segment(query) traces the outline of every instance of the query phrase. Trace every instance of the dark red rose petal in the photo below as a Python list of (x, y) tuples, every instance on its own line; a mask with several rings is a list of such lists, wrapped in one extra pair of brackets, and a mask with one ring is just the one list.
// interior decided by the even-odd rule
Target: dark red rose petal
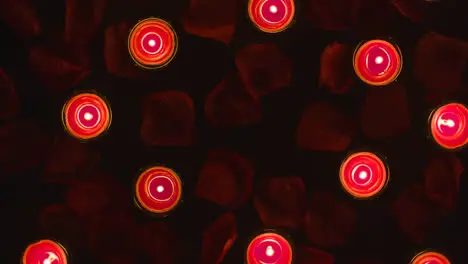
[(193, 144), (195, 139), (195, 118), (193, 102), (191, 98), (185, 93), (178, 91), (167, 91), (165, 92), (155, 93), (148, 96), (143, 103), (143, 120), (140, 131), (141, 137), (146, 144), (156, 146), (189, 146)]
[(249, 162), (239, 155), (230, 151), (222, 150), (215, 150), (210, 153), (201, 171), (199, 176), (195, 193), (197, 197), (211, 201), (227, 208), (235, 208), (244, 203), (250, 196), (252, 192), (253, 176), (254, 172)]

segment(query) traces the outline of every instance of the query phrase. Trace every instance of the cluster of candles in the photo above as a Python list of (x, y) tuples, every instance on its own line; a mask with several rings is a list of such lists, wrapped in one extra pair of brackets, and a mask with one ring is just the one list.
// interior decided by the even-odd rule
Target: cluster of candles
[[(167, 21), (157, 18), (148, 18), (137, 23), (129, 34), (128, 45), (130, 56), (138, 66), (148, 69), (160, 68), (170, 63), (176, 55), (178, 46), (177, 34)], [(112, 115), (109, 103), (101, 96), (93, 92), (75, 94), (64, 106), (62, 115), (64, 127), (69, 134), (81, 140), (87, 140), (99, 137), (106, 132), (111, 125)], [(155, 214), (165, 215), (175, 208), (182, 199), (182, 183), (177, 173), (168, 167), (150, 167), (142, 172), (136, 181), (134, 190), (135, 202), (142, 210)], [(340, 180), (344, 190), (354, 197), (362, 199), (374, 197), (382, 191), (389, 181), (390, 173), (383, 157), (371, 152), (354, 152), (343, 161), (339, 171)], [(366, 41), (357, 47), (353, 59), (353, 64), (356, 75), (364, 82), (373, 86), (384, 86), (396, 80), (402, 68), (402, 55), (397, 46), (384, 39)], [(433, 111), (429, 118), (430, 135), (435, 142), (443, 148), (453, 150), (463, 147), (468, 141), (467, 123), (468, 119), (468, 110), (463, 104), (451, 103), (439, 107)], [(254, 25), (263, 32), (272, 33), (280, 32), (288, 28), (294, 20), (295, 8), (293, 0), (249, 0), (248, 13)], [(293, 262), (294, 255), (292, 246), (286, 237), (274, 231), (267, 230), (251, 239), (245, 254), (247, 263), (278, 264), (288, 264)], [(50, 240), (42, 240), (28, 246), (23, 255), (23, 264), (67, 264), (67, 251), (60, 243)], [(438, 264), (451, 263), (442, 254), (428, 251), (416, 255), (410, 263), (417, 264), (431, 263)]]
[[(294, 253), (292, 245), (285, 236), (273, 231), (266, 231), (251, 239), (246, 251), (245, 256), (247, 264), (289, 264), (293, 263), (294, 257)], [(42, 240), (28, 246), (23, 255), (23, 264), (65, 264), (69, 263), (67, 250), (59, 243), (52, 240)], [(443, 255), (437, 252), (429, 251), (425, 251), (417, 254), (411, 261), (410, 264), (450, 264), (450, 261)]]

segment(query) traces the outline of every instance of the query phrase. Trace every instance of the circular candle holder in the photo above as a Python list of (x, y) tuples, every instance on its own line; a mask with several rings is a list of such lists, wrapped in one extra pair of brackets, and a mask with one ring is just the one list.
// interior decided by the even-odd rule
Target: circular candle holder
[(383, 161), (375, 154), (368, 152), (358, 152), (349, 156), (342, 162), (339, 173), (341, 183), (343, 187), (348, 193), (357, 198), (369, 198), (374, 196), (381, 192), (388, 182), (389, 176), (387, 168)]
[(250, 242), (247, 248), (246, 253), (246, 264), (291, 264), (293, 261), (293, 251), (291, 245), (287, 239), (281, 235), (277, 233), (273, 232), (265, 232), (254, 237)]
[(294, 0), (249, 0), (248, 7), (248, 13), (251, 20), (256, 27), (260, 30), (264, 32), (271, 33), (277, 33), (283, 31), (288, 28), (291, 24), (294, 18), (295, 14), (295, 5)]
[(167, 213), (176, 207), (180, 202), (182, 194), (182, 184), (179, 176), (171, 169), (164, 167), (151, 167), (140, 174), (135, 185), (135, 193), (137, 205), (141, 208), (151, 213), (158, 214), (162, 214)]
[(364, 82), (370, 85), (377, 86), (382, 86), (390, 84), (397, 79), (402, 69), (403, 62), (401, 53), (399, 48), (387, 41), (381, 40), (370, 40), (360, 45), (355, 51), (353, 59), (353, 65), (356, 75)]
[(429, 119), (430, 133), (436, 143), (443, 148), (451, 150), (458, 149), (465, 146), (468, 142), (468, 131), (467, 127), (468, 117), (468, 109), (464, 105), (457, 103), (450, 103), (439, 107), (432, 112)]
[(412, 259), (411, 264), (450, 264), (450, 261), (443, 255), (439, 253), (435, 252), (425, 251), (427, 252), (422, 252), (417, 255)]
[(109, 106), (104, 99), (97, 95), (92, 93), (81, 93), (71, 98), (64, 106), (62, 112), (62, 119), (64, 127), (69, 134), (79, 139), (83, 139), (84, 140), (98, 137), (106, 131), (110, 126), (112, 117)]
[(177, 51), (178, 45), (177, 35), (175, 31), (168, 22), (158, 18), (149, 18), (141, 21), (136, 24), (131, 31), (128, 38), (128, 47), (129, 53), (134, 62), (141, 67), (148, 69), (156, 69), (165, 66), (170, 63), (175, 56)]
[(67, 252), (63, 246), (57, 242), (50, 240), (41, 240), (37, 242), (29, 245), (24, 252), (22, 258), (22, 264), (68, 264), (68, 256)]

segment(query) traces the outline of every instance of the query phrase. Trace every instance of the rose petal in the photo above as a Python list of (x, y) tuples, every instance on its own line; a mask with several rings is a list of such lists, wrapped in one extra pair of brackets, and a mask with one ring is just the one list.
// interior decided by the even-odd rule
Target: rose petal
[(409, 128), (411, 121), (411, 119), (406, 90), (401, 84), (394, 83), (389, 86), (379, 88), (375, 87), (368, 90), (365, 102), (361, 112), (361, 129), (366, 136), (373, 139), (380, 139), (382, 138), (398, 136)]
[(433, 156), (430, 160), (425, 171), (425, 190), (428, 197), (437, 202), (448, 210), (453, 210), (458, 196), (460, 176), (464, 169), (460, 160), (452, 153), (441, 153)]
[(305, 202), (306, 198), (305, 187), (300, 177), (277, 177), (275, 178), (270, 178), (260, 183), (260, 186), (255, 196), (254, 202), (256, 209), (259, 214), (261, 219), (266, 226), (281, 226), (295, 228), (302, 226), (305, 213)]
[(343, 113), (332, 105), (326, 102), (312, 102), (303, 112), (299, 125), (296, 131), (296, 145), (302, 149), (308, 150), (331, 151), (343, 151), (348, 147), (355, 130), (355, 126), (350, 119)]
[(179, 91), (166, 91), (152, 94), (146, 99), (143, 105), (143, 120), (140, 132), (142, 140), (149, 145), (164, 146), (191, 146), (194, 142), (194, 124), (195, 120), (193, 103), (189, 95)]
[(21, 37), (25, 39), (30, 39), (40, 34), (42, 29), (35, 11), (32, 6), (28, 0), (6, 0), (0, 2), (0, 18), (7, 24)]
[(393, 208), (399, 225), (405, 235), (415, 243), (422, 244), (425, 240), (427, 236), (436, 226), (441, 219), (443, 214), (439, 207), (434, 204), (426, 195), (423, 186), (415, 185), (406, 189), (397, 199), (394, 203)]
[(237, 0), (220, 1), (212, 0), (190, 0), (190, 7), (185, 14), (182, 20), (184, 28), (186, 31), (192, 34), (207, 38), (212, 38), (223, 42), (227, 44), (231, 41), (235, 30), (236, 16), (238, 4)]
[(30, 121), (17, 121), (15, 122), (9, 123), (0, 127), (0, 167), (7, 173), (18, 173), (41, 162), (46, 157), (49, 146), (50, 139), (41, 127), (35, 123)]
[(46, 179), (53, 182), (69, 184), (73, 181), (79, 178), (84, 178), (92, 176), (92, 171), (96, 166), (99, 160), (99, 157), (97, 153), (92, 152), (88, 145), (82, 143), (77, 139), (67, 136), (59, 136), (55, 139), (45, 166)]
[(273, 44), (267, 43), (269, 44), (250, 44), (242, 49), (236, 54), (235, 61), (241, 77), (243, 81), (246, 85), (249, 92), (255, 99), (269, 93), (276, 91), (290, 83), (291, 79), (291, 62), (289, 58), (284, 55), (278, 47)]
[(205, 105), (205, 113), (207, 118), (214, 127), (223, 128), (227, 127), (251, 125), (259, 122), (262, 117), (260, 102), (251, 97), (246, 91), (238, 75), (226, 76), (220, 83), (207, 97)]
[(0, 119), (10, 119), (18, 113), (19, 109), (19, 101), (15, 90), (13, 84), (8, 76), (4, 73), (2, 69), (0, 69)]
[(416, 47), (414, 62), (413, 67), (416, 79), (427, 89), (426, 94), (426, 101), (434, 105), (439, 104), (444, 101), (460, 95), (465, 67), (468, 59), (468, 42), (463, 42), (457, 39), (447, 37), (433, 33), (429, 33), (420, 39)]
[(350, 63), (353, 55), (353, 51), (350, 45), (345, 44), (341, 44), (334, 42), (326, 47), (321, 56), (320, 67), (319, 85), (329, 88), (332, 93), (340, 94), (345, 93), (348, 91), (352, 84), (354, 79), (354, 75), (353, 69)]
[(341, 203), (328, 193), (317, 193), (313, 194), (309, 203), (310, 206), (305, 218), (305, 231), (308, 240), (315, 245), (323, 247), (335, 247), (343, 245), (347, 239), (354, 231), (357, 219), (357, 215), (353, 209), (345, 204)]
[(200, 173), (197, 184), (196, 191), (196, 197), (208, 200), (228, 208), (235, 208), (245, 202), (250, 196), (252, 191), (253, 169), (249, 163), (244, 158), (237, 154), (229, 151), (221, 150), (211, 151)]

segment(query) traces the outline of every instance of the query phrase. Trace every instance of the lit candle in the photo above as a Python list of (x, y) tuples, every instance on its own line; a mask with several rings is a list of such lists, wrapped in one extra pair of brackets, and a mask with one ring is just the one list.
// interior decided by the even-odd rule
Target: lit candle
[(422, 252), (415, 256), (411, 262), (411, 264), (450, 264), (450, 261), (443, 255), (439, 253), (435, 252)]
[(29, 245), (26, 249), (23, 254), (22, 260), (22, 264), (67, 264), (67, 253), (63, 246), (58, 243), (51, 240), (41, 240), (41, 241)]
[(166, 21), (156, 18), (148, 18), (137, 23), (130, 32), (128, 44), (129, 52), (133, 60), (141, 67), (152, 69), (161, 67), (167, 65), (172, 60), (176, 53), (178, 44), (176, 32), (174, 30)]
[(259, 235), (252, 239), (247, 249), (246, 255), (248, 264), (288, 264), (292, 263), (293, 255), (292, 249), (287, 239), (280, 235), (272, 232), (262, 233), (264, 234)]
[(441, 106), (432, 112), (430, 120), (430, 129), (433, 139), (442, 147), (448, 149), (456, 149), (464, 146), (468, 141), (468, 131), (466, 126), (468, 118), (468, 109), (464, 105), (456, 103), (452, 103)]
[(152, 213), (165, 213), (170, 211), (178, 204), (181, 198), (182, 188), (181, 181), (178, 175), (173, 170), (163, 167), (153, 167), (141, 173), (136, 183), (135, 189), (136, 199), (140, 207)]
[(262, 31), (270, 33), (274, 33), (282, 31), (289, 27), (294, 18), (295, 12), (295, 5), (293, 0), (250, 0), (248, 6), (249, 17), (256, 27)]
[(62, 111), (63, 123), (67, 131), (73, 136), (80, 139), (88, 139), (97, 137), (106, 131), (109, 127), (111, 123), (111, 112), (108, 105), (104, 99), (95, 94), (87, 93), (83, 93), (75, 96), (66, 103)]
[(398, 48), (386, 41), (380, 40), (372, 40), (366, 42), (358, 47), (353, 58), (353, 63), (356, 74), (365, 83), (376, 86), (381, 86), (386, 85), (394, 81), (398, 76), (402, 67), (402, 61), (401, 54)]
[(373, 196), (380, 192), (385, 186), (388, 180), (388, 175), (386, 167), (382, 160), (374, 154), (369, 152), (359, 152), (351, 155), (344, 160), (340, 168), (340, 180), (344, 189), (356, 198), (368, 198)]

